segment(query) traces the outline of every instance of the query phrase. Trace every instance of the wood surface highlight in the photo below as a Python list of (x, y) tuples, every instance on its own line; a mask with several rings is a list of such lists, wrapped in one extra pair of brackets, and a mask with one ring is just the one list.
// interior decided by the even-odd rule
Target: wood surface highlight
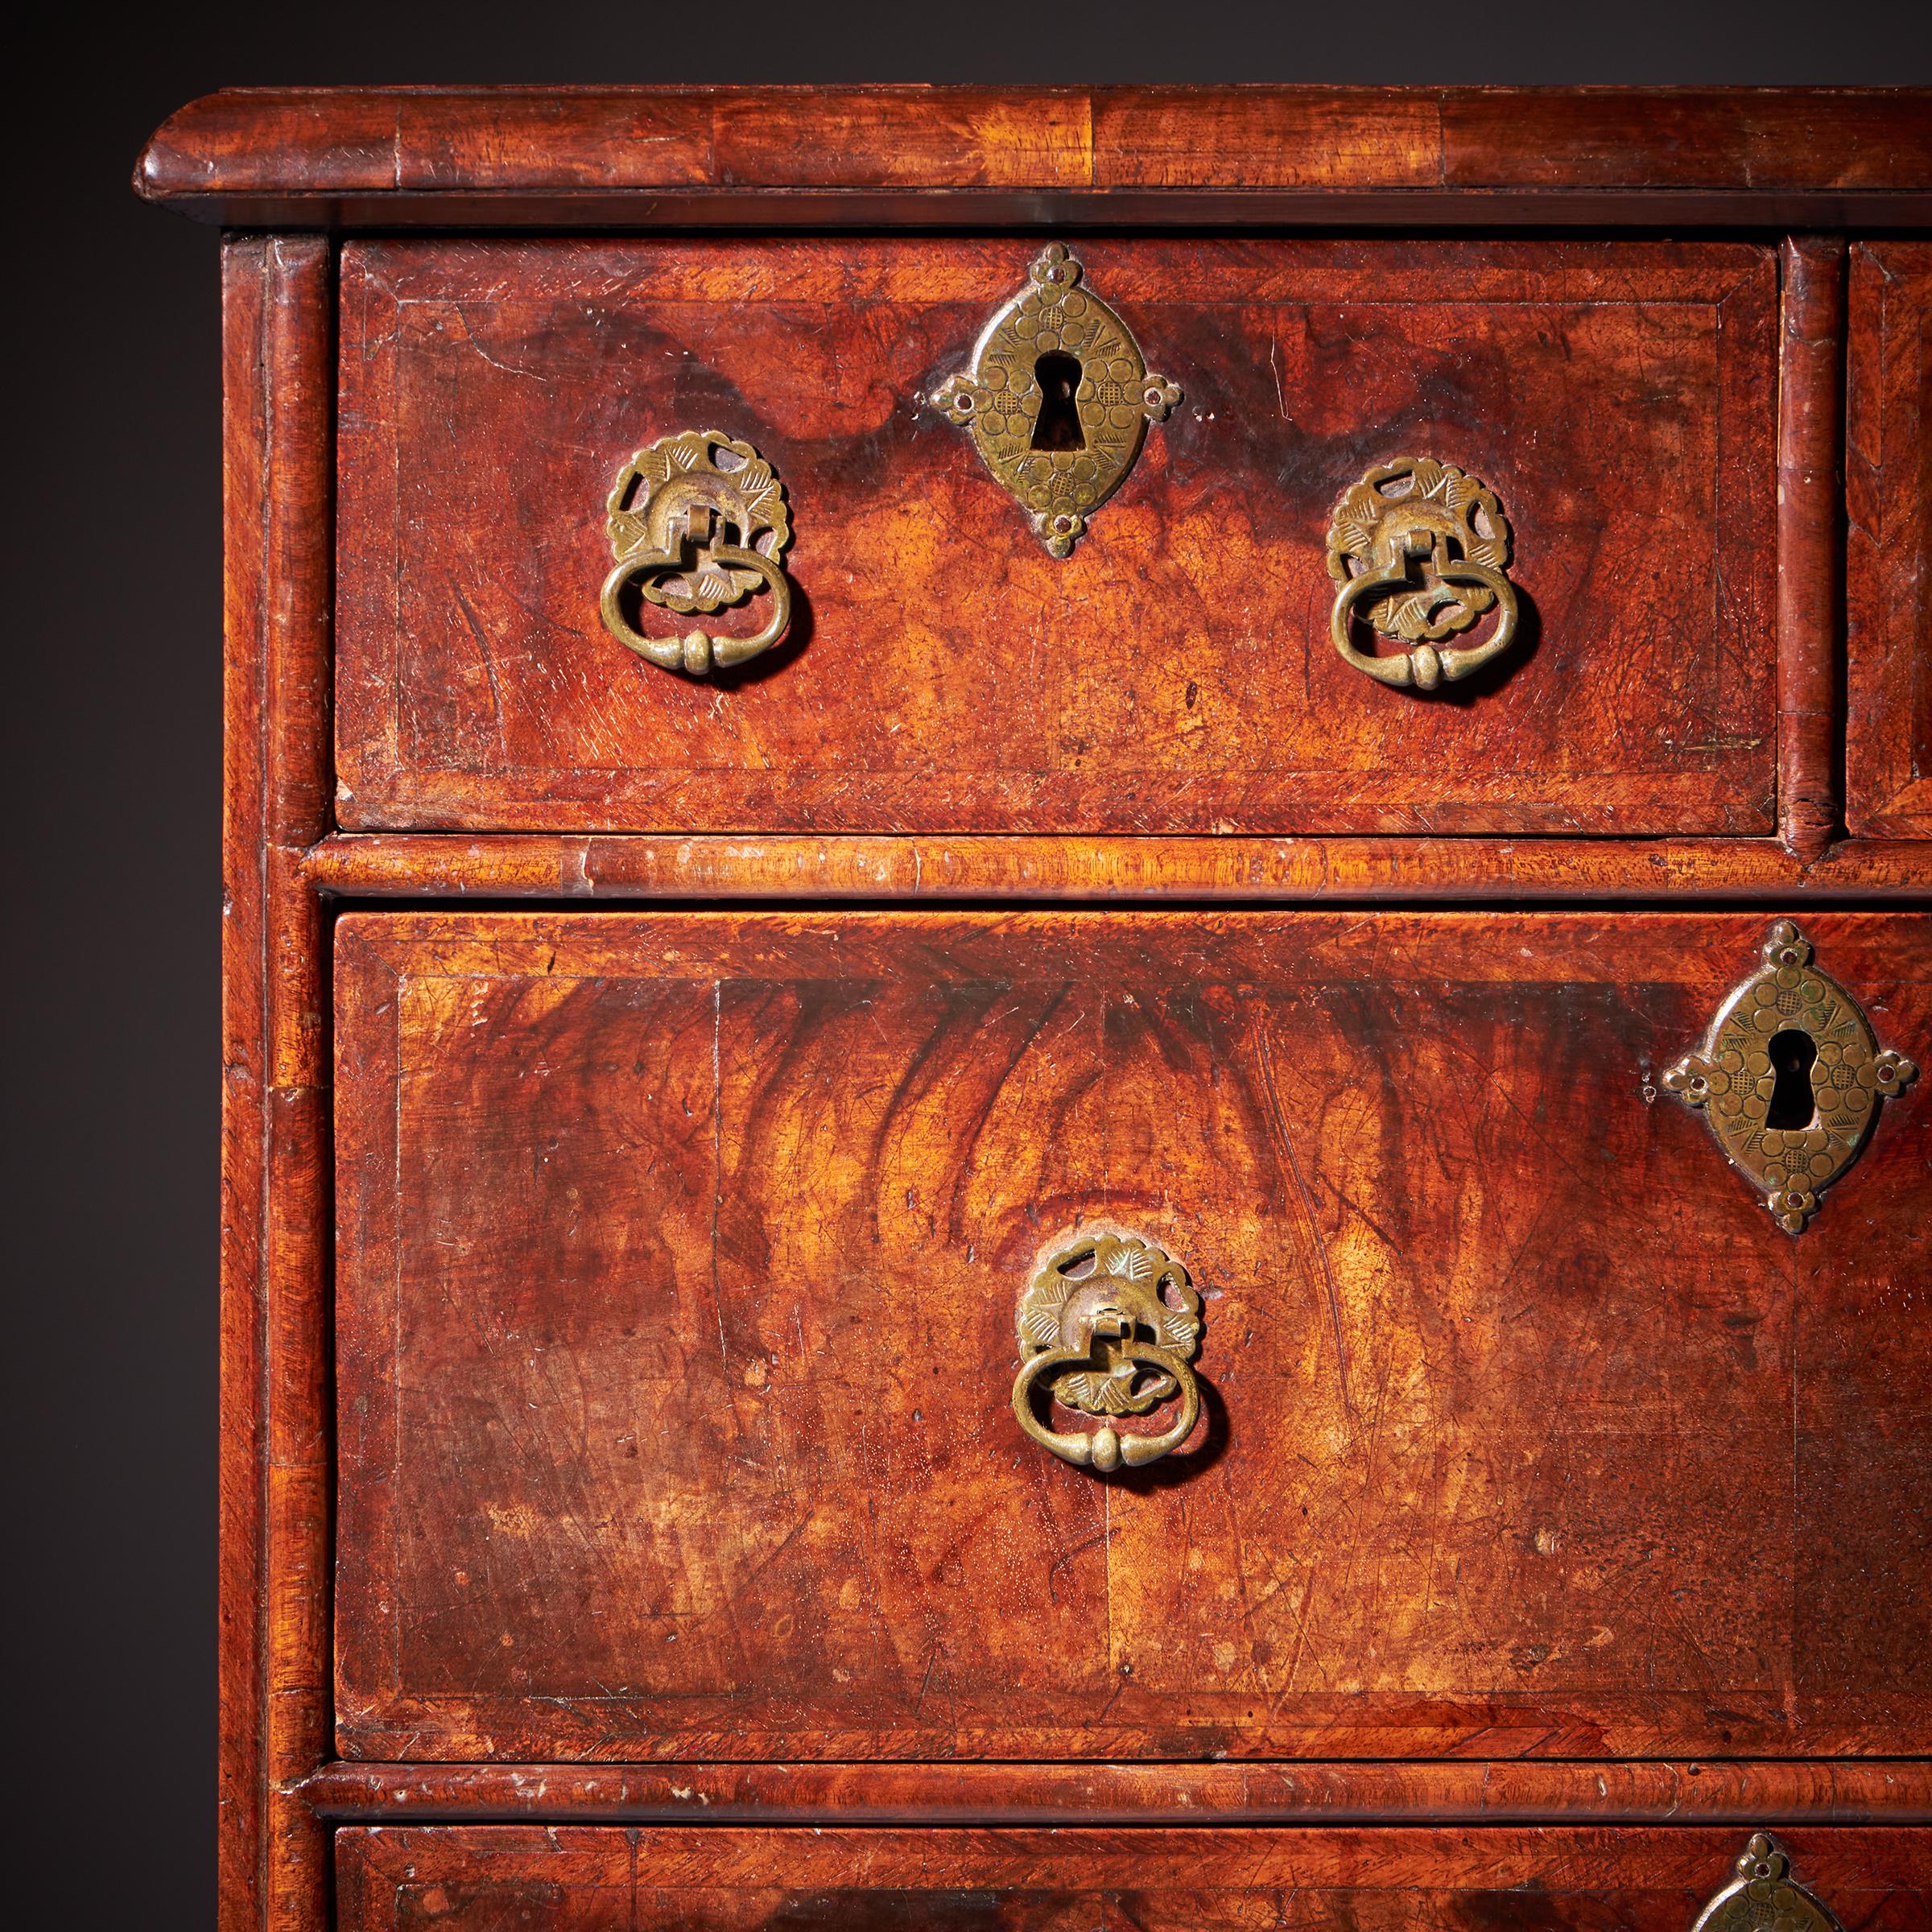
[(308, 852), (306, 873), (317, 891), (345, 898), (777, 899), (972, 900), (1364, 902), (1744, 899), (1778, 902), (1913, 898), (1932, 894), (1932, 840), (1841, 840), (1809, 864), (1776, 840), (1662, 840), (1122, 838), (1013, 836), (684, 837), (362, 833), (332, 835)]

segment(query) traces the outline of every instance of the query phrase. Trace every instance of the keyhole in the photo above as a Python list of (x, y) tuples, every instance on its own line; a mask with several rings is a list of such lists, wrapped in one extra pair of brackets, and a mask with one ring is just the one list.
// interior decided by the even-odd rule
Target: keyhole
[(1766, 1048), (1776, 1079), (1765, 1123), (1767, 1129), (1802, 1131), (1810, 1125), (1816, 1113), (1810, 1073), (1817, 1056), (1817, 1046), (1808, 1032), (1789, 1028), (1773, 1035)]
[(1034, 450), (1055, 451), (1084, 449), (1084, 438), (1075, 398), (1084, 374), (1079, 358), (1061, 352), (1047, 352), (1037, 359), (1034, 374), (1042, 396), (1030, 445)]

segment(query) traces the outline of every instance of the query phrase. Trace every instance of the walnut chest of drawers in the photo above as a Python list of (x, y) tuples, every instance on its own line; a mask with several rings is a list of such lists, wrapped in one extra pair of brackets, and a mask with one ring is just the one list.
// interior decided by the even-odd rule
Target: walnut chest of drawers
[(223, 226), (228, 511), (222, 1867), (225, 1927), (396, 1929), (1577, 1927), (1727, 1932), (1932, 1923), (1932, 97), (1915, 93), (729, 89), (227, 93), (184, 109), (142, 157), (141, 191)]

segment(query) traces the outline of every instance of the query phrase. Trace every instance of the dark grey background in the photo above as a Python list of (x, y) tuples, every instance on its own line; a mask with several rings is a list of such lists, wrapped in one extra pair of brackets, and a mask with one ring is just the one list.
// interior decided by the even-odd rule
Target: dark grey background
[(14, 65), (6, 410), (26, 431), (9, 437), (5, 700), (10, 1121), (5, 1345), (10, 1373), (7, 1606), (20, 1625), (6, 1653), (26, 1716), (6, 1740), (28, 1804), (15, 1806), (0, 1916), (20, 1923), (26, 1900), (47, 1887), (61, 1926), (197, 1927), (212, 1924), (220, 671), (219, 409), (215, 237), (134, 200), (128, 172), (146, 134), (175, 106), (223, 84), (874, 80), (1923, 84), (1932, 74), (1922, 6), (1430, 5), (1352, 0), (1305, 7), (1222, 0), (1212, 6), (888, 4), (582, 6), (475, 0), (464, 6), (313, 6), (225, 13), (157, 5), (134, 27), (103, 9), (59, 60)]

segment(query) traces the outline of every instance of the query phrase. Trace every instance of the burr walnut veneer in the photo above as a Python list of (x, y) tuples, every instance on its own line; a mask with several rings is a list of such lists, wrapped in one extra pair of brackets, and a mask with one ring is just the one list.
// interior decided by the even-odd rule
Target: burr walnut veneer
[(1669, 1932), (1932, 1926), (1932, 99), (1921, 92), (914, 89), (237, 91), (184, 109), (142, 158), (141, 192), (223, 225), (228, 543), (221, 1866), (228, 1932), (403, 1928), (1600, 1928)]

